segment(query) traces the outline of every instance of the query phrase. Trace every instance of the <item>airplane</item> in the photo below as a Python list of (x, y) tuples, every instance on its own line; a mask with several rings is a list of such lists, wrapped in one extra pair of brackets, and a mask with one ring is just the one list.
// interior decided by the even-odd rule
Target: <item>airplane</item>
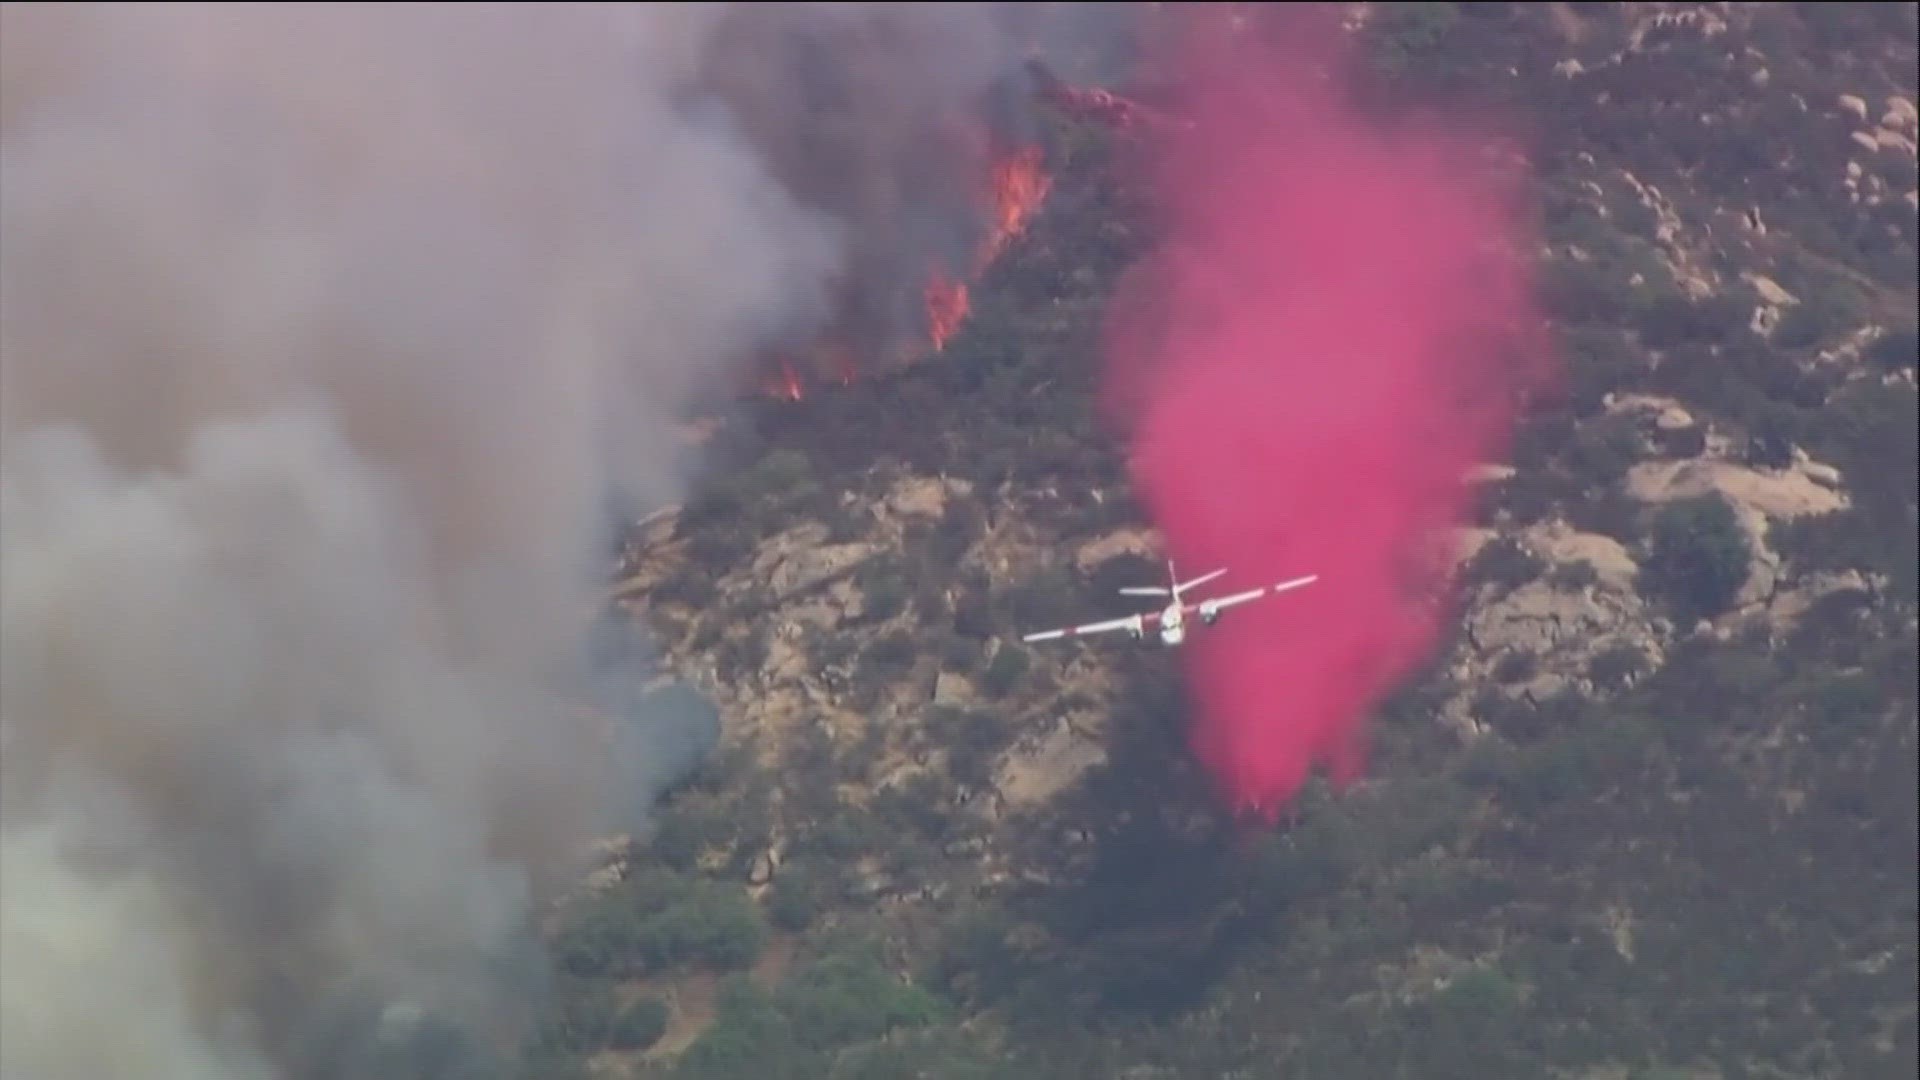
[(1119, 590), (1122, 595), (1169, 597), (1171, 602), (1162, 610), (1075, 627), (1045, 631), (1023, 636), (1022, 642), (1034, 642), (1082, 636), (1125, 629), (1135, 641), (1144, 640), (1148, 625), (1157, 625), (1160, 642), (1169, 647), (1181, 646), (1187, 635), (1186, 615), (1197, 613), (1203, 626), (1213, 626), (1226, 608), (1258, 599), (1270, 593), (1284, 592), (1313, 583), (1319, 575), (1309, 575), (1197, 603), (1188, 602), (1182, 597), (1187, 591), (1217, 579), (1228, 571), (1224, 568), (1214, 570), (1186, 582), (1179, 581), (1173, 562), (1168, 560), (1169, 587), (1126, 587)]

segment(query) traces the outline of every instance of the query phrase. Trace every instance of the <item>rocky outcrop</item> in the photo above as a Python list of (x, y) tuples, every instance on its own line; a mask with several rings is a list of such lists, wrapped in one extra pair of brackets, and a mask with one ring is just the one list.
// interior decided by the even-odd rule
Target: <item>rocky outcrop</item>
[[(1514, 538), (1521, 548), (1549, 565), (1547, 574), (1507, 591), (1490, 590), (1472, 600), (1465, 619), (1463, 641), (1448, 675), (1459, 690), (1441, 709), (1441, 721), (1465, 738), (1479, 734), (1483, 726), (1472, 705), (1484, 688), (1538, 702), (1567, 690), (1592, 692), (1590, 670), (1596, 657), (1621, 647), (1632, 647), (1653, 659), (1660, 656), (1668, 630), (1663, 620), (1653, 618), (1634, 589), (1639, 569), (1628, 549), (1612, 537), (1578, 531), (1560, 520), (1540, 522)], [(1461, 546), (1473, 552), (1496, 534), (1489, 530), (1470, 530)]]
[(1017, 747), (1007, 755), (996, 778), (995, 786), (1005, 804), (1012, 809), (1043, 804), (1073, 784), (1087, 770), (1105, 762), (1106, 752), (1103, 743), (1068, 717), (1063, 715), (1028, 745)]
[(1650, 461), (1635, 466), (1627, 476), (1627, 490), (1643, 502), (1663, 503), (1716, 493), (1726, 499), (1749, 538), (1753, 551), (1748, 577), (1732, 604), (1739, 610), (1772, 598), (1778, 585), (1780, 558), (1768, 543), (1769, 522), (1834, 512), (1848, 506), (1844, 493), (1838, 489), (1838, 471), (1797, 454), (1795, 464), (1785, 470), (1763, 471), (1716, 460)]

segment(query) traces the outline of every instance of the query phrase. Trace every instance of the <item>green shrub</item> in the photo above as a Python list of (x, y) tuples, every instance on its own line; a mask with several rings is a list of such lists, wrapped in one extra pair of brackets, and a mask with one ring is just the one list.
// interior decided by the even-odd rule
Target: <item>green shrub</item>
[(977, 575), (968, 574), (961, 577), (953, 607), (952, 625), (955, 633), (967, 639), (978, 641), (991, 637), (995, 631), (994, 614), (990, 599), (991, 585)]
[(596, 898), (583, 909), (574, 913), (553, 943), (554, 960), (564, 972), (582, 979), (624, 974), (634, 961), (634, 921), (630, 913), (619, 905), (600, 898)]
[(919, 654), (913, 639), (904, 633), (896, 633), (870, 644), (861, 658), (861, 665), (868, 677), (879, 679), (889, 679), (903, 676), (911, 667)]
[(797, 850), (818, 854), (822, 859), (841, 862), (852, 859), (881, 845), (886, 840), (880, 825), (872, 815), (850, 808), (843, 808), (798, 837)]
[(1519, 992), (1512, 980), (1498, 970), (1475, 968), (1456, 977), (1435, 997), (1434, 1004), (1440, 1013), (1461, 1022), (1474, 1025), (1504, 1022), (1519, 1006)]
[(856, 575), (856, 583), (863, 596), (863, 618), (874, 621), (885, 621), (900, 613), (909, 597), (909, 584), (899, 566), (891, 559), (877, 558), (864, 563)]
[(1026, 676), (1030, 670), (1031, 660), (1025, 649), (1004, 643), (997, 651), (988, 665), (983, 677), (984, 687), (993, 695), (1004, 695), (1016, 687)]
[(1690, 458), (1698, 456), (1705, 451), (1707, 431), (1703, 425), (1695, 423), (1680, 428), (1656, 428), (1653, 438), (1656, 449), (1665, 456), (1677, 458)]
[(720, 968), (741, 968), (755, 961), (765, 943), (765, 930), (757, 911), (746, 896), (736, 888), (705, 889), (646, 918), (637, 941), (641, 955), (653, 967), (665, 967), (688, 961), (702, 961)]
[(938, 651), (943, 669), (960, 674), (971, 673), (977, 668), (982, 650), (978, 643), (957, 633), (947, 633), (939, 636)]
[(1871, 678), (1862, 674), (1847, 674), (1822, 678), (1803, 691), (1809, 740), (1817, 749), (1838, 750), (1861, 743), (1875, 721), (1887, 708), (1886, 700)]
[(1612, 328), (1574, 327), (1564, 331), (1563, 351), (1567, 359), (1567, 397), (1573, 408), (1582, 415), (1590, 415), (1600, 410), (1605, 395), (1628, 385), (1646, 369), (1646, 362), (1625, 334)]
[(731, 831), (724, 815), (710, 807), (691, 802), (672, 806), (659, 818), (656, 830), (647, 847), (648, 853), (668, 867), (684, 871), (693, 868), (704, 849), (726, 843), (731, 837)]
[(1537, 657), (1532, 653), (1516, 650), (1504, 653), (1494, 665), (1493, 676), (1497, 682), (1511, 685), (1525, 682), (1533, 677), (1537, 670), (1538, 664)]
[(1033, 1075), (1007, 1063), (973, 1031), (956, 1025), (890, 1034), (887, 1039), (851, 1048), (839, 1058), (830, 1080), (1004, 1080)]
[(742, 967), (756, 959), (765, 942), (765, 927), (755, 906), (738, 885), (686, 877), (661, 868), (642, 871), (618, 887), (590, 899), (568, 922), (556, 941), (555, 954), (563, 969), (580, 978), (624, 975), (637, 967), (659, 969), (700, 962), (721, 968)]
[(1791, 351), (1811, 350), (1836, 336), (1858, 326), (1863, 317), (1863, 301), (1855, 291), (1842, 283), (1826, 277), (1805, 292), (1799, 303), (1788, 310), (1775, 328), (1771, 341), (1776, 348)]
[(1716, 493), (1664, 505), (1653, 517), (1648, 553), (1641, 576), (1648, 588), (1684, 618), (1711, 618), (1724, 612), (1747, 579), (1753, 552), (1750, 539), (1727, 501)]
[(998, 751), (1005, 746), (1009, 733), (1009, 726), (1000, 714), (988, 711), (969, 710), (961, 713), (952, 729), (952, 744), (984, 752)]
[(749, 475), (746, 486), (749, 491), (765, 496), (790, 497), (814, 482), (814, 470), (811, 460), (804, 451), (783, 448), (771, 451), (757, 463)]
[(1555, 589), (1566, 592), (1578, 592), (1594, 586), (1599, 582), (1599, 576), (1592, 563), (1583, 559), (1577, 559), (1572, 561), (1556, 564), (1549, 574), (1548, 581)]
[(516, 1080), (592, 1080), (594, 1074), (590, 1068), (586, 1056), (577, 1052), (536, 1048), (526, 1054), (514, 1075)]
[(628, 1005), (614, 1020), (608, 1033), (607, 1045), (616, 1050), (643, 1050), (652, 1047), (665, 1034), (671, 1014), (669, 1007), (659, 999), (645, 998)]
[(1589, 678), (1598, 688), (1613, 690), (1625, 688), (1646, 671), (1649, 665), (1647, 655), (1640, 647), (1629, 644), (1621, 644), (1609, 648), (1596, 655), (1590, 663)]
[(768, 892), (767, 903), (768, 918), (776, 928), (791, 932), (804, 930), (816, 920), (824, 906), (824, 890), (816, 875), (803, 865), (789, 864), (781, 869)]
[(1036, 629), (1073, 624), (1084, 615), (1078, 588), (1072, 575), (1065, 570), (1049, 569), (1011, 590), (1007, 600), (1009, 613), (1018, 625)]
[(1914, 368), (1920, 351), (1920, 334), (1914, 325), (1909, 325), (1890, 331), (1874, 342), (1865, 352), (1866, 359), (1878, 367), (1890, 371)]
[(1630, 416), (1617, 415), (1598, 418), (1582, 426), (1575, 436), (1569, 459), (1569, 466), (1578, 480), (1584, 484), (1596, 486), (1611, 486), (1624, 477), (1641, 456), (1644, 444), (1638, 430), (1638, 422)]
[(680, 1080), (786, 1080), (804, 1075), (806, 1060), (795, 1041), (790, 1023), (775, 1005), (772, 996), (740, 975), (723, 982), (719, 995), (715, 1022), (691, 1044), (676, 1063), (673, 1075)]
[(1426, 54), (1435, 51), (1460, 19), (1459, 5), (1451, 2), (1390, 2), (1377, 4), (1370, 28), (1388, 60)]
[(1508, 537), (1498, 536), (1487, 541), (1476, 554), (1469, 569), (1468, 577), (1471, 581), (1493, 585), (1501, 592), (1510, 591), (1539, 577), (1546, 569), (1545, 562)]
[(896, 1027), (920, 1026), (937, 1019), (941, 1012), (940, 1002), (924, 990), (896, 979), (868, 949), (830, 955), (814, 961), (777, 990), (774, 1004), (787, 1019), (797, 1042), (810, 1049), (825, 1050), (878, 1038)]
[(730, 978), (722, 987), (715, 1021), (677, 1062), (672, 1075), (683, 1080), (773, 1080), (826, 1076), (832, 1053), (860, 1043), (869, 1043), (896, 1030), (922, 1027), (941, 1017), (941, 1003), (923, 990), (895, 979), (869, 950), (860, 949), (817, 958), (772, 991), (757, 987), (743, 977)]
[(1914, 597), (1916, 567), (1920, 565), (1920, 506), (1916, 505), (1915, 475), (1920, 469), (1920, 404), (1913, 384), (1898, 381), (1886, 386), (1876, 379), (1861, 379), (1836, 392), (1822, 413), (1818, 437), (1809, 436), (1810, 449), (1821, 459), (1831, 461), (1842, 471), (1854, 504), (1850, 509), (1790, 523), (1804, 534), (1794, 553), (1795, 561), (1806, 567), (1858, 567), (1888, 574), (1898, 595)]
[(573, 985), (554, 1015), (540, 1026), (534, 1037), (534, 1045), (544, 1051), (593, 1051), (605, 1046), (616, 1026), (618, 1003), (613, 987), (609, 983), (594, 982)]
[(1790, 406), (1768, 400), (1757, 408), (1747, 423), (1745, 458), (1749, 464), (1759, 468), (1780, 469), (1792, 464), (1795, 443), (1801, 438), (1802, 424), (1798, 413)]

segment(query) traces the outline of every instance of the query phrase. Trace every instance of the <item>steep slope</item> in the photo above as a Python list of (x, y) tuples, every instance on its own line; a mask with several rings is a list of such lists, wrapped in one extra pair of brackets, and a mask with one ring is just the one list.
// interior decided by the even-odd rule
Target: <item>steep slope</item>
[(1564, 389), (1530, 415), (1510, 468), (1488, 469), (1481, 526), (1460, 539), (1467, 606), (1446, 654), (1378, 715), (1370, 780), (1338, 797), (1315, 787), (1276, 832), (1232, 829), (1187, 760), (1175, 658), (1114, 643), (1022, 648), (1018, 630), (1127, 610), (1115, 587), (1154, 578), (1155, 535), (1131, 500), (1117, 447), (1093, 416), (1094, 341), (1113, 278), (1147, 240), (1131, 194), (1109, 167), (1107, 131), (1062, 117), (1047, 138), (1054, 190), (1031, 230), (977, 286), (972, 315), (942, 353), (898, 378), (741, 409), (710, 436), (718, 466), (700, 500), (634, 530), (618, 595), (668, 642), (671, 666), (716, 696), (728, 748), (619, 859), (623, 874), (562, 937), (582, 984), (666, 995), (664, 1052), (605, 1054), (604, 1024), (550, 1039), (552, 1058), (678, 1076), (1421, 1076), (1847, 1077), (1912, 1075), (1916, 1058), (1915, 835), (1915, 5), (1357, 4), (1350, 20), (1377, 57), (1379, 108), (1416, 98), (1528, 117), (1549, 296), (1568, 370)]

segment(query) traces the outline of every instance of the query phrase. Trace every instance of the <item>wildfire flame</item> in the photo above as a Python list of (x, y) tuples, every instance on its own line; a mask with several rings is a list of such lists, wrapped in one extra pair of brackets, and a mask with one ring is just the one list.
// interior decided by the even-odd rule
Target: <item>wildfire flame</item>
[(924, 289), (924, 295), (929, 331), (933, 347), (937, 351), (944, 348), (968, 312), (970, 305), (967, 289), (964, 283), (949, 280), (945, 274), (935, 268)]
[(976, 266), (976, 273), (984, 272), (1025, 230), (1030, 220), (1050, 192), (1052, 181), (1044, 169), (1043, 151), (1038, 147), (1025, 147), (997, 161), (992, 166), (990, 187), (993, 212), (993, 230), (982, 248)]
[(801, 382), (789, 358), (781, 355), (778, 359), (779, 374), (775, 377), (768, 379), (761, 389), (766, 396), (798, 402), (803, 399), (803, 394)]
[[(937, 266), (929, 274), (922, 291), (927, 330), (926, 348), (935, 353), (945, 350), (970, 312), (969, 280), (978, 280), (1027, 230), (1033, 218), (1050, 193), (1053, 181), (1046, 171), (1043, 148), (1037, 146), (1021, 146), (995, 156), (981, 181), (988, 231), (962, 276)], [(1036, 62), (1031, 66), (1043, 99), (1072, 116), (1125, 127), (1143, 117), (1144, 112), (1134, 103), (1103, 90), (1069, 87)], [(767, 395), (797, 402), (803, 398), (803, 383), (789, 357), (779, 358), (780, 376), (769, 380), (765, 388)], [(850, 385), (858, 376), (852, 350), (844, 340), (827, 344), (823, 355), (841, 386)], [(897, 359), (908, 362), (919, 349), (911, 349)]]
[[(972, 268), (974, 277), (984, 273), (1020, 237), (1051, 190), (1052, 180), (1044, 170), (1044, 153), (1038, 146), (1020, 148), (993, 161), (987, 180), (987, 198), (990, 214), (989, 233), (976, 253)], [(930, 276), (924, 290), (928, 329), (933, 351), (940, 351), (947, 345), (971, 309), (967, 282), (953, 280), (936, 268)]]
[(1185, 121), (1145, 107), (1136, 102), (1098, 87), (1077, 87), (1064, 82), (1037, 58), (1030, 58), (1027, 67), (1041, 98), (1065, 115), (1077, 120), (1103, 124), (1118, 129), (1148, 127), (1160, 129), (1189, 127)]

